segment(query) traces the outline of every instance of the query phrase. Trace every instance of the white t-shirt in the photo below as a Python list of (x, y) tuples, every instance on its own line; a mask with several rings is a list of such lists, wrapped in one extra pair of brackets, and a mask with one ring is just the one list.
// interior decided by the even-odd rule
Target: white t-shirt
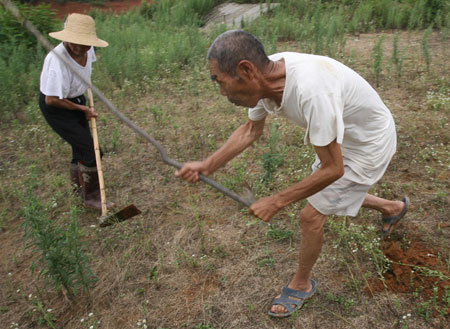
[(40, 78), (40, 91), (47, 96), (56, 96), (61, 99), (68, 98), (73, 98), (84, 94), (87, 88), (87, 87), (72, 71), (68, 66), (61, 61), (55, 53), (68, 61), (76, 68), (79, 74), (89, 81), (92, 73), (92, 64), (96, 59), (94, 47), (90, 48), (87, 53), (87, 61), (85, 66), (82, 66), (75, 61), (69, 54), (62, 42), (50, 52), (46, 56)]
[(286, 52), (268, 56), (273, 62), (284, 58), (286, 69), (286, 79), (281, 106), (277, 106), (273, 100), (267, 99), (261, 99), (256, 107), (249, 109), (249, 118), (255, 121), (262, 120), (268, 113), (280, 115), (287, 118), (306, 129), (304, 144), (310, 143), (316, 146), (324, 146), (336, 139), (341, 147), (344, 163), (350, 167), (353, 172), (348, 178), (360, 184), (373, 184), (381, 178), (396, 149), (396, 137), (395, 126), (391, 113), (374, 89), (359, 74), (337, 61), (327, 57), (308, 54)]

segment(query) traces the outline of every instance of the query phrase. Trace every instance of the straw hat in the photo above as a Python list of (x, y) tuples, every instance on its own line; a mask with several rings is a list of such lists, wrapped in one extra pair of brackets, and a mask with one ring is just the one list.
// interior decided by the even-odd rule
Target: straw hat
[(89, 46), (104, 47), (108, 46), (107, 42), (98, 38), (96, 34), (95, 23), (92, 17), (86, 15), (75, 13), (71, 13), (67, 18), (64, 25), (64, 29), (62, 31), (54, 32), (49, 33), (50, 36), (56, 39), (71, 43)]

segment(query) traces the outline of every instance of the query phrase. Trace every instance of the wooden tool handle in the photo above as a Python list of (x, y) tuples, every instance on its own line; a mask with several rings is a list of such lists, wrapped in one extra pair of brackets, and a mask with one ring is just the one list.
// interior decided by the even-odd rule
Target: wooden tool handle
[[(90, 120), (92, 135), (93, 139), (96, 162), (99, 182), (101, 202), (101, 213), (102, 217), (106, 215), (107, 211), (106, 196), (101, 162), (100, 149), (99, 144), (95, 117), (91, 117)], [(92, 91), (90, 87), (88, 89), (89, 107), (94, 110), (94, 104)]]

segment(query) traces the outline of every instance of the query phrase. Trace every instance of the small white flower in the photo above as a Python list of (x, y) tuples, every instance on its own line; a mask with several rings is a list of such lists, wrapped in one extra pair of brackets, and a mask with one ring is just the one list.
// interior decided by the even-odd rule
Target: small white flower
[(143, 326), (144, 329), (147, 329), (147, 325), (145, 323)]
[(90, 225), (91, 228), (95, 228), (97, 226), (93, 224), (94, 225)]
[(409, 313), (406, 315), (409, 317), (411, 317), (411, 314)]
[(20, 291), (20, 289), (17, 289), (16, 292), (19, 293)]
[(9, 271), (8, 276), (11, 277), (12, 275), (11, 271), (10, 273)]
[(94, 329), (94, 326), (92, 325), (88, 328), (90, 329)]
[(92, 317), (94, 314), (92, 312), (87, 315), (90, 317)]
[(144, 319), (141, 321), (145, 324), (146, 323), (146, 319)]
[(141, 326), (141, 322), (139, 320), (137, 323), (138, 326)]
[(47, 312), (50, 312), (48, 313), (52, 312), (52, 310), (50, 307), (48, 310), (47, 308)]
[(32, 294), (29, 294), (28, 298), (31, 299), (32, 298)]
[(80, 322), (82, 323), (86, 320), (84, 318), (81, 318)]

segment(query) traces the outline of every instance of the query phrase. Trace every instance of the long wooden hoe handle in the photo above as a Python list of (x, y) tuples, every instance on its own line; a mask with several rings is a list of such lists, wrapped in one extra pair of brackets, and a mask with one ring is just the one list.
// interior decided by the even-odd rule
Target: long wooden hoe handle
[[(100, 149), (99, 144), (95, 117), (91, 117), (90, 120), (92, 135), (93, 139), (96, 162), (100, 189), (101, 205), (101, 215), (102, 217), (106, 216), (107, 210), (106, 198), (105, 187), (102, 168), (101, 162)], [(86, 90), (88, 91), (89, 105), (90, 109), (94, 109), (94, 104), (92, 91), (90, 87)]]

